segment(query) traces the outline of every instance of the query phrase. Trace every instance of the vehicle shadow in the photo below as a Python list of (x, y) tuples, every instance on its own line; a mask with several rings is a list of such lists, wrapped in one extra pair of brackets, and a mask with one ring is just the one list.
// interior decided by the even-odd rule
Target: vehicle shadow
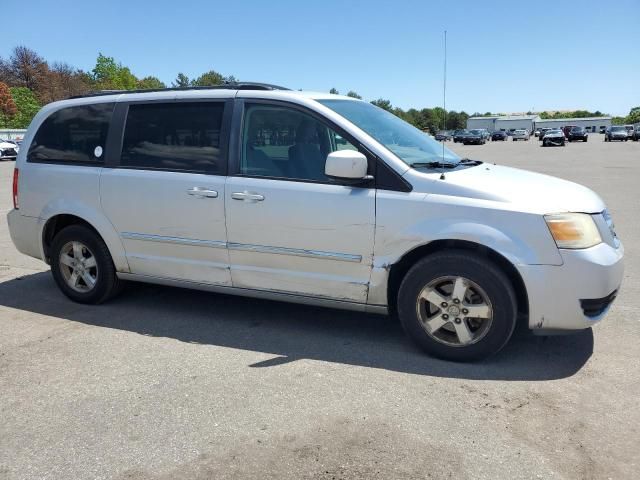
[(0, 305), (95, 326), (129, 331), (152, 337), (166, 337), (189, 343), (221, 346), (273, 354), (274, 358), (251, 365), (252, 368), (267, 368), (302, 359), (309, 359), (382, 369), (418, 375), (467, 379), (542, 381), (568, 377), (574, 374), (587, 362), (593, 351), (593, 335), (590, 329), (574, 335), (540, 338), (527, 333), (516, 335), (502, 352), (486, 361), (469, 364), (462, 364), (438, 360), (425, 355), (406, 338), (397, 320), (390, 317), (296, 305), (144, 284), (129, 284), (122, 295), (104, 305), (89, 306), (73, 303), (60, 293), (48, 272), (40, 272), (0, 283)]

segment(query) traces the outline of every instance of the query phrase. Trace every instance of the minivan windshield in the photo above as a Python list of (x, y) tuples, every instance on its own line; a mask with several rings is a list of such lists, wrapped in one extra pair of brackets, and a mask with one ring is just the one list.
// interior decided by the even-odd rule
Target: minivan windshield
[(321, 104), (329, 108), (348, 120), (379, 142), (409, 166), (420, 164), (434, 163), (441, 162), (455, 164), (460, 161), (460, 157), (426, 134), (392, 114), (367, 102), (347, 100), (316, 100)]

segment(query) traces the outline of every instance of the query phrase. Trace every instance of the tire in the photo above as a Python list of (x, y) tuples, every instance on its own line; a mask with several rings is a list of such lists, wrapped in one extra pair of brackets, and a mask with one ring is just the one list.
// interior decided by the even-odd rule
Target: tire
[(588, 140), (588, 137), (585, 137), (584, 140), (585, 144)]
[[(60, 231), (53, 240), (50, 253), (52, 274), (59, 288), (67, 297), (76, 302), (86, 304), (101, 304), (119, 292), (121, 284), (117, 276), (110, 252), (102, 239), (93, 230), (81, 225), (71, 225)], [(80, 266), (83, 272), (91, 277), (95, 283), (91, 286), (84, 279), (86, 275), (77, 275), (74, 283), (73, 276), (78, 271), (68, 262), (78, 264), (76, 245), (80, 245), (81, 255), (85, 266)], [(75, 288), (70, 285), (75, 283)], [(90, 267), (93, 263), (96, 267)]]
[[(494, 264), (484, 258), (463, 250), (450, 250), (429, 256), (416, 263), (405, 276), (400, 286), (397, 305), (399, 319), (408, 336), (430, 355), (451, 361), (470, 361), (484, 359), (500, 351), (511, 337), (516, 325), (517, 315), (517, 301), (513, 287), (505, 274)], [(483, 320), (463, 317), (464, 307), (473, 308), (474, 304), (469, 303), (469, 299), (473, 302), (479, 299), (483, 302), (474, 306), (488, 316)], [(460, 281), (467, 296), (458, 304), (453, 296), (451, 290)], [(436, 330), (428, 334), (428, 328), (423, 321), (426, 317), (441, 323)], [(437, 293), (432, 298), (450, 303), (434, 304), (424, 298), (425, 292)], [(466, 342), (461, 342), (459, 334), (460, 329), (469, 335)], [(445, 323), (440, 315), (461, 316)], [(438, 284), (448, 286), (449, 296), (444, 291), (436, 289)], [(429, 310), (434, 310), (434, 316), (428, 317)]]

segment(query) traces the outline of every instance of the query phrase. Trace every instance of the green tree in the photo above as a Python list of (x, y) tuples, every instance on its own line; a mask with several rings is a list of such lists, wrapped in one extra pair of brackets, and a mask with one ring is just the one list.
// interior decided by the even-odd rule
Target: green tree
[(137, 88), (142, 89), (163, 89), (167, 86), (155, 76), (148, 76), (139, 80)]
[(631, 124), (640, 123), (640, 106), (631, 109), (629, 114), (626, 119), (627, 123)]
[(0, 127), (5, 128), (9, 127), (10, 121), (14, 118), (17, 113), (17, 108), (10, 91), (8, 86), (4, 83), (0, 81)]
[(94, 80), (97, 88), (103, 90), (108, 90), (112, 89), (119, 90), (129, 90), (136, 89), (138, 84), (138, 80), (132, 73), (128, 67), (124, 67), (121, 63), (116, 63), (115, 58), (105, 56), (100, 52), (96, 61), (96, 65), (92, 71)]
[(379, 99), (371, 101), (370, 103), (378, 107), (393, 113), (393, 108), (391, 103), (390, 100), (386, 99), (379, 98)]
[(172, 83), (172, 87), (176, 87), (180, 88), (187, 87), (192, 84), (191, 83), (191, 82), (188, 76), (187, 76), (181, 72), (179, 72), (176, 78)]
[(356, 92), (352, 90), (350, 90), (347, 94), (348, 97), (359, 99), (362, 99), (362, 97)]
[(339, 91), (335, 88), (331, 88), (329, 92), (330, 94), (334, 94), (338, 95), (339, 93)]
[(29, 89), (25, 87), (10, 87), (10, 92), (17, 109), (17, 112), (14, 117), (10, 120), (9, 125), (10, 128), (26, 128), (41, 107), (35, 94)]
[(219, 73), (213, 70), (204, 73), (196, 79), (191, 82), (191, 86), (211, 86), (222, 85), (225, 81), (225, 77)]

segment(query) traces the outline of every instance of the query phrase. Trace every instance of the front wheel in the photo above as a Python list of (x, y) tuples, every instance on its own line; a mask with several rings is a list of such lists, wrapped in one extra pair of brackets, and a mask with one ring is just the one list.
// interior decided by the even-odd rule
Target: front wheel
[(120, 285), (110, 253), (105, 243), (93, 230), (81, 225), (72, 225), (63, 229), (55, 236), (51, 248), (51, 271), (56, 282), (61, 291), (72, 300), (80, 303), (91, 304), (100, 304), (118, 292)]
[(428, 353), (439, 358), (456, 361), (471, 361), (485, 358), (500, 351), (510, 338), (515, 328), (517, 315), (517, 301), (512, 285), (504, 273), (490, 261), (466, 251), (454, 250), (434, 254), (422, 260), (411, 268), (401, 283), (397, 304), (399, 318), (407, 335)]

